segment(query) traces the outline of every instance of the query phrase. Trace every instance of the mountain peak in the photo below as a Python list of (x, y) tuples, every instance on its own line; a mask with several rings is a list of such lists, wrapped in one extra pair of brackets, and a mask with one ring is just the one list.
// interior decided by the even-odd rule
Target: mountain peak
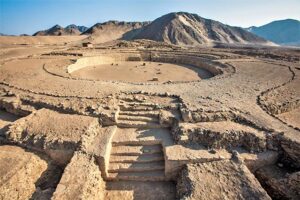
[(53, 29), (59, 29), (63, 28), (63, 27), (57, 24), (52, 27), (50, 28)]
[(300, 44), (300, 21), (293, 19), (283, 19), (285, 20), (280, 20), (274, 21), (262, 26), (258, 27), (251, 27), (247, 29), (249, 31), (259, 36), (267, 39), (271, 41), (279, 44), (298, 45)]
[(61, 26), (57, 24), (52, 27), (46, 30), (36, 32), (36, 33), (32, 35), (37, 36), (53, 36), (70, 35), (78, 35), (81, 33), (76, 29), (68, 28), (64, 28)]
[(66, 28), (77, 28), (77, 25), (73, 24), (71, 24), (65, 27)]
[(174, 12), (165, 15), (155, 20), (147, 26), (136, 35), (134, 39), (148, 39), (152, 40), (161, 41), (178, 45), (199, 45), (203, 44), (224, 43), (229, 43), (248, 44), (252, 43), (261, 44), (266, 44), (269, 42), (238, 27), (232, 27), (213, 20), (203, 18), (196, 14), (192, 14), (187, 12)]

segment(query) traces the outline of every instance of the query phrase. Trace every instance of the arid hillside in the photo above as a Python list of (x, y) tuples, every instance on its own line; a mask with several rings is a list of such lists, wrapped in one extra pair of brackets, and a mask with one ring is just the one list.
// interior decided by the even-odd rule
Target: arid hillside
[(243, 28), (230, 26), (217, 21), (203, 18), (195, 14), (184, 12), (173, 12), (158, 18), (152, 22), (135, 22), (113, 21), (109, 21), (102, 23), (97, 23), (91, 27), (87, 28), (82, 26), (70, 25), (64, 28), (58, 25), (56, 25), (49, 29), (36, 32), (33, 36), (52, 36), (83, 35), (87, 36), (82, 42), (91, 42), (95, 44), (104, 43), (122, 39), (123, 40), (131, 41), (138, 39), (146, 39), (161, 42), (165, 42), (171, 44), (189, 46), (197, 46), (201, 45), (208, 46), (223, 44), (228, 45), (261, 45), (274, 46), (275, 44), (252, 33), (247, 31)]
[(127, 22), (111, 21), (107, 21), (109, 22), (102, 23), (98, 23), (93, 26), (83, 33), (83, 35), (89, 35), (89, 37), (85, 40), (91, 41), (95, 43), (101, 43), (110, 41), (118, 39), (132, 39), (141, 29), (143, 27), (149, 24), (149, 22)]
[(214, 43), (243, 44), (270, 44), (268, 41), (244, 30), (242, 28), (229, 26), (213, 20), (207, 19), (201, 17), (196, 14), (192, 14), (183, 12), (176, 13), (170, 13), (159, 18), (155, 20), (136, 35), (133, 39), (148, 39), (158, 41), (162, 41), (174, 44), (181, 45), (189, 45), (210, 44)]
[(33, 36), (57, 36), (74, 35), (80, 35), (81, 33), (80, 27), (72, 25), (70, 25), (64, 28), (63, 27), (59, 25), (56, 25), (46, 30), (36, 32)]

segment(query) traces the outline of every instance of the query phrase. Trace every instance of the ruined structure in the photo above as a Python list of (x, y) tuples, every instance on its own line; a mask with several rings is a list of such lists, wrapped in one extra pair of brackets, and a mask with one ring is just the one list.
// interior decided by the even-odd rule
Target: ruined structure
[[(119, 44), (97, 47), (92, 50), (80, 47), (71, 47), (64, 49), (47, 45), (38, 47), (32, 46), (18, 49), (19, 53), (11, 55), (11, 49), (7, 48), (3, 50), (0, 62), (0, 129), (0, 199), (180, 199), (299, 199), (300, 135), (299, 111), (300, 93), (300, 75), (299, 52), (290, 50), (286, 52), (275, 49), (266, 54), (257, 50), (225, 49), (186, 49), (171, 45), (146, 41), (126, 42), (125, 49)], [(101, 66), (109, 71), (127, 67), (123, 74), (114, 74), (113, 80), (106, 80), (102, 74), (97, 72)], [(197, 78), (190, 80), (191, 76), (173, 75), (172, 70), (184, 73), (197, 73)], [(134, 80), (128, 80), (128, 76), (139, 71), (141, 75)], [(278, 172), (276, 177), (272, 170)], [(164, 72), (167, 67), (170, 73)]]

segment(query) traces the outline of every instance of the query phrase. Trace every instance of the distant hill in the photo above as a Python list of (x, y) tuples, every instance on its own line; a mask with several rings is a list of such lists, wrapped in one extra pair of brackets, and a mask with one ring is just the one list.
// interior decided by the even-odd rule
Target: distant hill
[(79, 35), (84, 31), (88, 29), (89, 28), (82, 26), (78, 26), (73, 24), (68, 26), (67, 25), (64, 29), (62, 26), (58, 25), (56, 25), (46, 30), (36, 32), (33, 36), (58, 36), (75, 35)]
[(13, 35), (3, 34), (5, 33), (0, 33), (0, 36), (11, 36)]
[(85, 40), (96, 42), (94, 43), (99, 43), (106, 42), (118, 39), (130, 39), (134, 37), (141, 28), (149, 24), (149, 22), (129, 22), (111, 21), (110, 21), (102, 23), (98, 23), (94, 25), (83, 33), (81, 34), (87, 35), (91, 35)]
[(214, 20), (202, 18), (196, 14), (193, 14), (185, 12), (173, 12), (158, 18), (152, 22), (133, 22), (113, 21), (109, 21), (102, 23), (97, 23), (89, 28), (72, 24), (64, 28), (58, 25), (53, 26), (49, 29), (35, 33), (34, 36), (41, 36), (46, 35), (50, 36), (71, 35), (86, 35), (87, 37), (82, 41), (89, 41), (95, 43), (102, 43), (120, 39), (125, 40), (145, 39), (179, 45), (188, 45), (192, 46), (203, 45), (260, 45), (275, 45), (275, 44), (253, 33), (256, 28), (256, 26), (246, 30), (242, 28), (230, 26)]
[(213, 20), (207, 19), (201, 17), (196, 14), (192, 14), (184, 12), (178, 12), (176, 13), (170, 13), (159, 18), (155, 20), (147, 26), (146, 26), (135, 35), (132, 39), (148, 39), (157, 41), (161, 41), (173, 44), (180, 45), (189, 45), (212, 44), (216, 43), (237, 44), (256, 44), (265, 45), (271, 43), (264, 39), (246, 31), (242, 28), (229, 26)]
[(82, 33), (88, 30), (88, 27), (84, 26), (78, 26), (74, 24), (73, 24), (66, 26), (65, 29), (77, 29)]
[(287, 45), (300, 45), (300, 21), (291, 19), (285, 19), (287, 20), (283, 20), (275, 21), (259, 27), (255, 27), (255, 26), (247, 28), (248, 31), (262, 37), (266, 39), (274, 42), (278, 44)]

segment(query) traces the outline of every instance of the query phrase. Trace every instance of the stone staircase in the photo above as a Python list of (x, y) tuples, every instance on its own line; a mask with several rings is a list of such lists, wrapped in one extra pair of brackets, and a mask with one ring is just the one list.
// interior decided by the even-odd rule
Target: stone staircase
[(118, 128), (112, 140), (112, 147), (107, 168), (106, 181), (106, 199), (135, 199), (175, 199), (176, 187), (172, 181), (167, 180), (165, 173), (165, 158), (162, 145), (173, 143), (168, 125), (164, 125), (160, 123), (161, 110), (178, 109), (174, 99), (167, 97), (163, 97), (140, 95), (127, 95), (119, 98), (119, 110), (116, 121)]
[(125, 128), (158, 128), (162, 127), (159, 122), (159, 109), (160, 109), (159, 105), (151, 103), (147, 103), (135, 101), (134, 102), (126, 101), (122, 100), (121, 102), (120, 100), (120, 110), (118, 114), (117, 121), (117, 123), (118, 127)]
[(165, 166), (162, 145), (158, 144), (154, 144), (150, 141), (145, 141), (141, 142), (113, 143), (110, 158), (108, 170), (108, 175), (107, 180), (114, 181), (163, 181), (165, 180), (165, 171), (164, 173)]
[[(160, 98), (160, 103), (153, 103), (152, 98), (140, 95), (131, 97), (124, 97), (119, 99), (119, 107), (120, 109), (117, 115), (117, 122), (118, 130), (112, 142), (112, 146), (106, 178), (109, 181), (166, 181), (165, 172), (165, 161), (162, 144), (162, 138), (166, 137), (170, 134), (168, 130), (169, 125), (162, 125), (159, 120), (160, 110), (168, 107), (171, 105), (167, 103), (160, 97), (154, 97), (156, 98)], [(178, 108), (175, 105), (174, 108)]]

